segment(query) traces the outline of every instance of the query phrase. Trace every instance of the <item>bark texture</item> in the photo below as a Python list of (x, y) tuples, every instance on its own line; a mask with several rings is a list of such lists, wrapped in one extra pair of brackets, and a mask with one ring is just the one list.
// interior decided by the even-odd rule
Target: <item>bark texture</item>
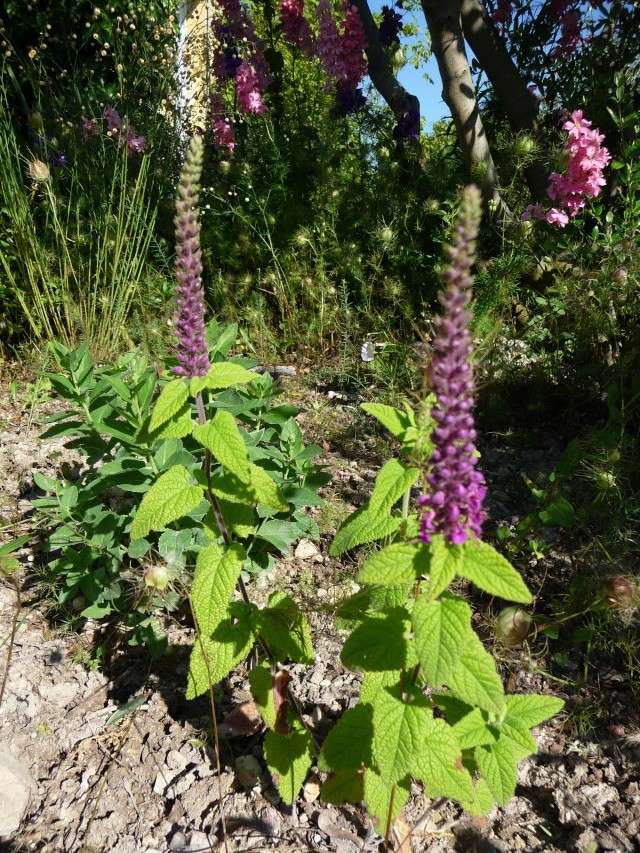
[[(530, 91), (512, 59), (503, 40), (497, 32), (489, 18), (481, 0), (461, 0), (461, 17), (464, 36), (487, 76), (513, 130), (531, 132), (535, 137), (538, 115), (538, 101)], [(538, 201), (547, 200), (548, 174), (542, 162), (533, 162), (525, 171), (527, 182), (532, 193)]]

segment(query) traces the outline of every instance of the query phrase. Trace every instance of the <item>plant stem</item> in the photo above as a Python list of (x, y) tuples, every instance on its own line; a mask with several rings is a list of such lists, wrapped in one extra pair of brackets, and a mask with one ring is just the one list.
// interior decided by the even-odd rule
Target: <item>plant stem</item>
[(1, 707), (4, 695), (9, 673), (12, 657), (15, 637), (18, 625), (18, 620), (22, 605), (20, 590), (20, 584), (17, 578), (9, 578), (14, 587), (16, 594), (16, 605), (12, 622), (4, 674), (0, 688), (0, 705)]

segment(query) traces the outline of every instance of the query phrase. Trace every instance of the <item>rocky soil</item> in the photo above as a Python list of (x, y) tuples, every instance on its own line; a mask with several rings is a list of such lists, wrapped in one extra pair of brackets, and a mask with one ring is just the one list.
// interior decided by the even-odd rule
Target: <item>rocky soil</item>
[[(381, 851), (386, 849), (363, 809), (326, 806), (318, 798), (321, 773), (313, 771), (293, 809), (283, 806), (261, 759), (262, 731), (237, 711), (251, 697), (242, 667), (217, 692), (221, 740), (220, 764), (211, 745), (208, 701), (185, 702), (183, 690), (191, 633), (187, 624), (169, 624), (170, 653), (152, 667), (141, 652), (123, 645), (89, 621), (78, 635), (51, 625), (32, 579), (37, 556), (27, 547), (20, 577), (24, 595), (0, 718), (0, 849), (8, 851), (112, 851), (118, 853), (181, 851)], [(501, 658), (508, 690), (558, 692), (568, 700), (568, 712), (537, 731), (539, 754), (521, 763), (517, 795), (505, 809), (494, 809), (487, 818), (471, 820), (445, 800), (430, 801), (417, 784), (390, 844), (401, 853), (460, 851), (632, 851), (640, 849), (640, 748), (638, 709), (633, 707), (625, 673), (609, 669), (595, 674), (596, 682), (577, 689), (570, 663), (561, 680), (551, 680), (547, 648), (528, 647), (505, 653)], [(311, 610), (317, 659), (313, 667), (291, 666), (293, 690), (318, 741), (334, 720), (357, 697), (358, 677), (342, 668), (339, 658), (342, 637), (331, 616), (336, 602), (352, 590), (354, 567), (349, 559), (339, 564), (326, 556), (329, 530), (318, 547), (304, 542), (269, 575), (253, 580), (251, 594), (260, 602), (272, 588), (287, 589)], [(323, 392), (305, 392), (301, 424), (311, 439), (321, 440), (335, 480), (327, 492), (330, 505), (345, 508), (363, 501), (385, 446), (380, 437), (357, 416), (351, 400), (329, 399)], [(0, 431), (0, 540), (30, 530), (29, 503), (33, 469), (50, 473), (70, 459), (58, 441), (42, 443), (27, 410), (6, 395)], [(482, 455), (491, 484), (493, 521), (510, 521), (523, 497), (520, 474), (549, 469), (561, 449), (552, 437), (539, 432), (516, 444), (491, 435)], [(558, 541), (545, 558), (524, 567), (533, 590), (560, 587), (574, 559)], [(579, 737), (571, 713), (596, 691), (606, 691), (605, 716), (595, 728), (603, 736)], [(15, 604), (13, 588), (0, 584), (0, 679), (4, 671)], [(91, 667), (92, 654), (100, 643), (111, 651), (99, 670)], [(477, 599), (481, 619), (489, 622), (492, 603)]]

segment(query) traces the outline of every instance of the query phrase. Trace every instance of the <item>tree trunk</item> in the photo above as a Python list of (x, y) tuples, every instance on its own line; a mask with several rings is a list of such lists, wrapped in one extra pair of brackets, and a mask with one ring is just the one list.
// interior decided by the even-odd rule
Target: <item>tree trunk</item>
[(501, 217), (509, 217), (509, 212), (500, 197), (497, 185), (497, 175), (476, 99), (475, 89), (466, 53), (460, 18), (462, 0), (422, 0), (422, 6), (430, 33), (432, 49), (437, 61), (443, 87), (443, 98), (450, 110), (457, 130), (458, 141), (471, 177), (481, 187), (485, 204), (495, 208)]
[[(486, 10), (481, 0), (462, 0), (461, 7), (462, 25), (465, 37), (487, 77), (514, 131), (527, 131), (535, 135), (538, 116), (538, 100), (528, 89), (509, 53), (503, 40), (496, 31), (488, 17)], [(534, 162), (525, 169), (526, 180), (533, 195), (539, 202), (547, 199), (548, 174), (542, 162)]]
[(420, 106), (418, 98), (407, 91), (399, 82), (394, 74), (390, 58), (380, 43), (378, 29), (368, 4), (367, 0), (354, 0), (354, 4), (357, 6), (366, 36), (366, 46), (365, 50), (368, 62), (368, 73), (375, 87), (392, 111), (397, 122), (401, 122), (407, 113), (414, 112), (419, 116), (420, 112)]

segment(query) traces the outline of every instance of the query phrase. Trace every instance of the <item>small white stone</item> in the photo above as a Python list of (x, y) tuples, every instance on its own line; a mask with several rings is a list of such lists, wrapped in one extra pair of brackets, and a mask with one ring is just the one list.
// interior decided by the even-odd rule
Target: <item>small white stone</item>
[(296, 559), (310, 559), (319, 555), (319, 550), (314, 543), (307, 539), (301, 539), (295, 549), (294, 555)]

